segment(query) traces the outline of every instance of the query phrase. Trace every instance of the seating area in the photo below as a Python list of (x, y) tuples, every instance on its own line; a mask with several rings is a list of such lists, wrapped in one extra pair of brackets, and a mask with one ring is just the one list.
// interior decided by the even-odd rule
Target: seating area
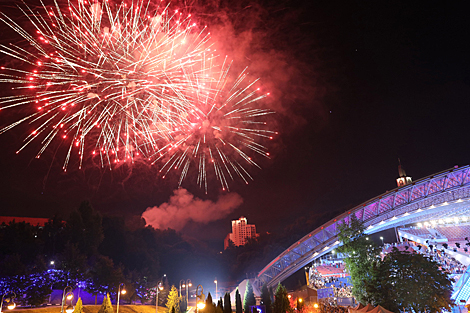
[(455, 225), (451, 226), (444, 226), (436, 227), (436, 231), (437, 230), (442, 234), (450, 241), (464, 241), (466, 237), (470, 237), (470, 225), (466, 225), (462, 226), (458, 225), (459, 226)]
[(330, 264), (330, 265), (325, 264), (316, 266), (317, 271), (324, 277), (331, 276), (343, 276), (344, 274), (344, 264), (342, 263), (338, 263), (334, 264)]
[(427, 228), (409, 228), (405, 229), (401, 229), (404, 231), (412, 235), (418, 236), (422, 238), (432, 238), (433, 234), (429, 232)]

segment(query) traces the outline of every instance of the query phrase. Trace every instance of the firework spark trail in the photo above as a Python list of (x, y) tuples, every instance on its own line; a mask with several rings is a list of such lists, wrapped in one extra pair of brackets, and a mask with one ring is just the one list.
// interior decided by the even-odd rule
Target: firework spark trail
[(193, 94), (194, 84), (193, 80), (204, 81), (204, 77), (199, 77), (203, 71), (201, 54), (210, 47), (209, 37), (205, 27), (198, 32), (189, 15), (184, 17), (178, 12), (170, 13), (167, 6), (160, 6), (151, 13), (150, 3), (122, 3), (114, 7), (107, 2), (90, 4), (80, 0), (77, 5), (69, 1), (65, 13), (56, 1), (52, 8), (42, 4), (43, 14), (36, 13), (28, 6), (22, 10), (36, 30), (36, 34), (31, 35), (12, 19), (3, 14), (0, 19), (25, 39), (32, 47), (31, 51), (13, 44), (0, 46), (0, 52), (35, 67), (32, 71), (22, 69), (1, 67), (0, 82), (14, 84), (14, 89), (22, 91), (20, 95), (1, 97), (0, 102), (2, 109), (23, 106), (34, 107), (37, 111), (1, 130), (2, 133), (26, 121), (35, 126), (18, 152), (32, 142), (40, 140), (42, 145), (37, 155), (38, 159), (54, 139), (60, 139), (69, 146), (64, 165), (65, 171), (74, 148), (80, 156), (80, 168), (86, 151), (92, 150), (92, 155), (99, 154), (103, 165), (134, 158), (141, 153), (145, 155), (161, 150), (158, 146), (162, 138), (171, 141), (174, 131), (186, 123), (187, 112), (194, 109), (185, 94)]
[(160, 171), (164, 177), (172, 170), (179, 171), (180, 177), (179, 182), (180, 186), (190, 171), (191, 164), (198, 168), (197, 183), (207, 192), (208, 171), (213, 171), (223, 190), (229, 190), (229, 182), (236, 177), (241, 178), (246, 184), (253, 179), (246, 167), (251, 166), (260, 167), (249, 155), (251, 151), (264, 157), (270, 157), (267, 149), (261, 142), (265, 140), (270, 140), (277, 133), (268, 129), (266, 117), (274, 112), (268, 109), (257, 107), (258, 101), (266, 97), (270, 93), (261, 93), (259, 88), (254, 87), (258, 80), (249, 81), (247, 69), (243, 70), (231, 85), (230, 82), (229, 72), (231, 63), (227, 64), (225, 59), (221, 67), (207, 67), (204, 71), (204, 76), (211, 78), (198, 85), (196, 96), (189, 99), (198, 110), (190, 111), (188, 118), (191, 123), (181, 130), (175, 141), (168, 143), (169, 148), (159, 152), (154, 162), (166, 160)]
[(168, 5), (150, 9), (150, 2), (135, 2), (112, 5), (107, 1), (90, 4), (83, 0), (75, 4), (70, 0), (65, 11), (56, 3), (48, 7), (42, 3), (42, 15), (26, 5), (23, 11), (37, 32), (32, 35), (3, 13), (0, 19), (29, 43), (32, 48), (28, 49), (13, 44), (0, 46), (0, 52), (28, 64), (33, 70), (1, 67), (0, 82), (12, 84), (19, 94), (0, 98), (1, 109), (21, 107), (33, 108), (34, 112), (0, 130), (0, 134), (26, 122), (34, 126), (17, 153), (33, 142), (41, 141), (38, 157), (56, 140), (60, 140), (67, 148), (63, 169), (66, 170), (74, 151), (78, 154), (80, 169), (85, 157), (99, 157), (102, 167), (125, 161), (133, 162), (137, 157), (162, 165), (160, 171), (164, 177), (172, 170), (179, 171), (179, 185), (192, 173), (192, 167), (197, 167), (197, 183), (208, 192), (208, 178), (214, 174), (223, 190), (228, 190), (230, 181), (239, 176), (245, 183), (252, 179), (247, 166), (260, 167), (250, 155), (270, 156), (262, 142), (278, 133), (268, 130), (266, 119), (273, 111), (259, 107), (258, 102), (268, 95), (255, 87), (259, 80), (251, 80), (246, 68), (233, 81), (229, 74), (231, 64), (226, 58), (220, 63), (206, 28), (198, 29), (191, 16), (170, 10)]

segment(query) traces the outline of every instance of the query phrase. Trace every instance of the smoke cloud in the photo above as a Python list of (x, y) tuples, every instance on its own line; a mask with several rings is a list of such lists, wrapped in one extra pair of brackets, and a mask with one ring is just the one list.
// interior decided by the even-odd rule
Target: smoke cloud
[(204, 224), (221, 219), (229, 214), (242, 204), (243, 200), (240, 195), (233, 193), (220, 196), (216, 202), (209, 200), (203, 200), (196, 197), (185, 189), (181, 188), (174, 191), (174, 194), (170, 197), (169, 201), (158, 206), (147, 208), (142, 216), (145, 220), (147, 225), (161, 229), (171, 228), (180, 231), (187, 223), (192, 222), (200, 223)]

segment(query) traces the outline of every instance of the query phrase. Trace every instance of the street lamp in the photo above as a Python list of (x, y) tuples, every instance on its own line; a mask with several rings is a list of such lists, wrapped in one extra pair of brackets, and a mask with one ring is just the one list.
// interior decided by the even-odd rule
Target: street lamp
[(296, 308), (298, 312), (302, 312), (303, 310), (302, 311), (303, 307), (303, 300), (302, 298), (298, 298), (297, 301), (297, 303)]
[(185, 280), (180, 280), (179, 285), (179, 294), (181, 298), (182, 296), (181, 288), (183, 288), (181, 287), (185, 288)]
[[(195, 313), (198, 313), (198, 310), (200, 310), (204, 309), (205, 305), (205, 296), (203, 292), (203, 288), (202, 285), (198, 285), (196, 291), (196, 308)], [(200, 288), (201, 286), (201, 292), (199, 296), (198, 294), (199, 286)]]
[[(7, 309), (12, 310), (16, 307), (16, 302), (15, 304), (14, 300), (16, 297), (16, 293), (12, 291), (8, 291), (3, 294), (1, 303), (0, 304), (0, 313), (2, 312), (3, 304), (4, 301), (9, 304), (7, 305)], [(4, 296), (10, 294), (12, 295), (6, 298)]]
[(188, 290), (190, 286), (191, 288), (192, 284), (190, 279), (187, 279), (186, 282), (186, 299), (187, 303), (189, 301), (188, 298), (189, 300), (188, 295)]
[[(116, 313), (119, 313), (120, 295), (121, 294), (126, 294), (125, 285), (124, 283), (121, 283), (118, 288), (118, 293), (117, 304), (117, 308)], [(122, 289), (121, 291), (121, 287), (122, 285)]]
[(217, 278), (215, 278), (214, 282), (216, 286), (216, 298), (218, 301), (218, 287), (217, 289), (218, 285), (217, 286), (218, 283)]
[(381, 235), (380, 239), (382, 240), (382, 247), (384, 244), (383, 239), (384, 239)]
[(74, 298), (73, 292), (73, 288), (69, 286), (68, 286), (64, 288), (62, 300), (61, 305), (61, 313), (64, 313), (64, 306), (66, 302), (66, 300), (70, 300), (71, 302), (69, 303), (71, 303), (66, 309), (66, 313), (70, 313), (73, 312), (72, 302), (73, 296)]
[(156, 293), (156, 311), (154, 312), (158, 313), (158, 299), (159, 291), (163, 290), (164, 289), (162, 285), (162, 281), (163, 277), (166, 277), (166, 274), (164, 274), (161, 278), (157, 284)]

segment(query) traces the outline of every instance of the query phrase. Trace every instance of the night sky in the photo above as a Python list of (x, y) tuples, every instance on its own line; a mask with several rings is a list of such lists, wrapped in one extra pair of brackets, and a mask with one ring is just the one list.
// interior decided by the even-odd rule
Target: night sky
[[(250, 66), (272, 92), (273, 98), (269, 104), (277, 113), (273, 125), (281, 134), (270, 143), (271, 160), (261, 160), (262, 170), (253, 169), (254, 181), (248, 185), (234, 181), (231, 191), (241, 196), (243, 204), (217, 221), (207, 224), (191, 222), (180, 231), (221, 248), (224, 236), (230, 231), (230, 220), (245, 216), (256, 225), (259, 232), (274, 231), (285, 224), (311, 212), (345, 210), (396, 187), (398, 157), (410, 177), (418, 179), (452, 167), (470, 164), (469, 128), (470, 108), (469, 21), (462, 2), (355, 1), (274, 1), (243, 2), (232, 8), (229, 2), (213, 2), (207, 6), (213, 21), (214, 37), (231, 49), (236, 60)], [(57, 212), (65, 218), (82, 200), (89, 199), (96, 210), (106, 214), (138, 218), (148, 207), (158, 206), (167, 201), (177, 186), (176, 177), (162, 181), (153, 170), (141, 165), (131, 168), (121, 167), (111, 172), (92, 167), (81, 170), (69, 169), (66, 174), (61, 171), (62, 158), (54, 159), (53, 151), (38, 160), (33, 158), (39, 146), (33, 146), (16, 156), (28, 127), (19, 127), (0, 136), (0, 215), (50, 217)], [(196, 185), (188, 181), (182, 186), (197, 197), (216, 201), (223, 192), (213, 187), (207, 196)], [(0, 125), (12, 123), (17, 113), (0, 111)], [(15, 37), (2, 24), (3, 42), (15, 42)], [(227, 29), (225, 23), (231, 23), (233, 33), (242, 35), (233, 37), (221, 36)], [(216, 5), (229, 19), (217, 19)], [(244, 48), (232, 48), (242, 41)]]

